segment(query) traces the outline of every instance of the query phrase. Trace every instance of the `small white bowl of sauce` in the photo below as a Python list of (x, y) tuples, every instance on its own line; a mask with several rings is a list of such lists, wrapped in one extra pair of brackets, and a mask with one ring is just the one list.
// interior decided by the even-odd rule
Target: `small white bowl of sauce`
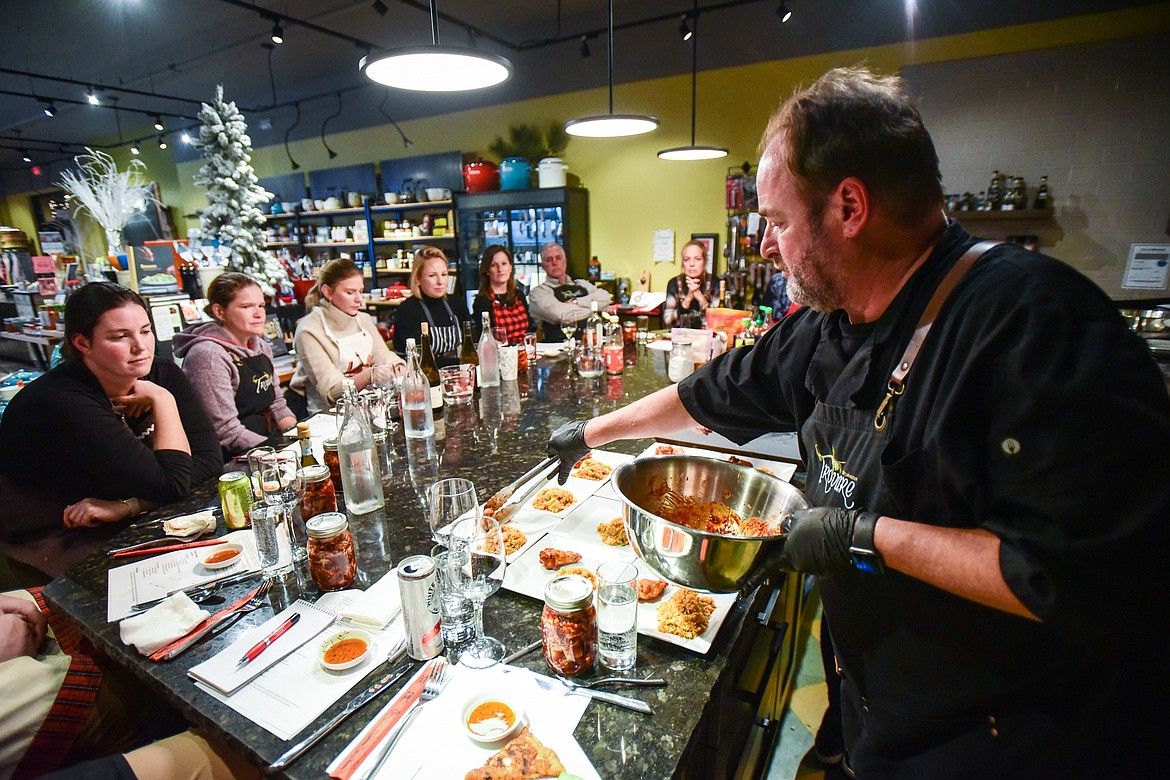
[(484, 743), (495, 743), (511, 738), (526, 725), (526, 717), (523, 709), (512, 694), (496, 690), (482, 692), (469, 698), (462, 708), (461, 717), (464, 730), (468, 737), (477, 742)]
[(367, 631), (351, 628), (337, 631), (321, 642), (319, 649), (319, 661), (324, 668), (333, 671), (343, 671), (359, 665), (367, 656), (372, 646), (372, 637)]
[(228, 543), (212, 547), (201, 559), (202, 565), (209, 569), (218, 569), (230, 566), (238, 561), (243, 550), (243, 545), (236, 543)]

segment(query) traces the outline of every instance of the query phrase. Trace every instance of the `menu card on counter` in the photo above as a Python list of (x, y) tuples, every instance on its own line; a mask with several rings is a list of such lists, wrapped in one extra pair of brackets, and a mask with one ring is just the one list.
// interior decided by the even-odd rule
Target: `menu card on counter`
[[(280, 738), (288, 741), (298, 734), (389, 657), (405, 638), (402, 618), (396, 617), (379, 630), (366, 626), (373, 638), (373, 646), (367, 658), (356, 667), (340, 672), (326, 670), (320, 664), (317, 653), (320, 644), (337, 626), (327, 626), (250, 682), (229, 695), (196, 680), (196, 686)], [(318, 607), (343, 615), (364, 595), (362, 591), (346, 590), (324, 594), (317, 602)]]
[[(259, 626), (249, 631), (226, 648), (208, 660), (191, 668), (188, 673), (192, 678), (225, 694), (231, 694), (278, 663), (284, 658), (313, 638), (337, 619), (335, 614), (327, 608), (298, 599), (290, 606)], [(250, 649), (270, 635), (295, 613), (300, 615), (298, 621), (251, 662), (240, 666), (239, 661)]]
[(107, 584), (107, 621), (114, 622), (133, 614), (132, 605), (167, 596), (174, 591), (240, 573), (259, 570), (260, 566), (253, 533), (249, 530), (241, 530), (223, 536), (221, 541), (242, 544), (243, 550), (239, 560), (227, 568), (209, 569), (200, 562), (215, 547), (204, 547), (181, 550), (150, 557), (109, 570)]

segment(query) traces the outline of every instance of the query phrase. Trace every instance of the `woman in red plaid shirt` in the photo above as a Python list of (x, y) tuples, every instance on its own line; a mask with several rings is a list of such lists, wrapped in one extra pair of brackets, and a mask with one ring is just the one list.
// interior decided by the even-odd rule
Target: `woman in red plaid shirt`
[(505, 247), (497, 244), (488, 246), (483, 252), (480, 267), (480, 284), (478, 293), (474, 300), (472, 322), (476, 330), (476, 339), (480, 337), (482, 312), (489, 312), (493, 328), (504, 328), (507, 333), (508, 344), (522, 344), (524, 333), (535, 331), (535, 321), (530, 317), (526, 296), (516, 283), (511, 255)]

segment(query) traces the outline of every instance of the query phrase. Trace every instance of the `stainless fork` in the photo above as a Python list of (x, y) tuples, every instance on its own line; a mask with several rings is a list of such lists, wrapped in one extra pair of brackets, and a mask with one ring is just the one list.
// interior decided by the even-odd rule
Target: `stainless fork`
[(450, 671), (450, 665), (444, 658), (440, 657), (435, 660), (435, 665), (427, 682), (423, 689), (419, 698), (412, 702), (392, 732), (377, 750), (376, 758), (369, 771), (355, 776), (352, 780), (367, 780), (377, 774), (399, 737), (405, 730), (411, 719), (421, 708), (423, 704), (437, 697), (442, 691)]
[(206, 636), (217, 634), (229, 627), (239, 620), (242, 616), (267, 604), (267, 594), (270, 587), (270, 582), (264, 582), (253, 597), (221, 620), (211, 623), (188, 636), (185, 641), (168, 652), (163, 656), (163, 660), (171, 660), (184, 652)]

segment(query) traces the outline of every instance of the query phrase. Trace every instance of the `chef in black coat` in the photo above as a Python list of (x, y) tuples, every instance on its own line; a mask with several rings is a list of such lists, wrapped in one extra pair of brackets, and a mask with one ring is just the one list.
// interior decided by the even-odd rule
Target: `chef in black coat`
[(944, 216), (938, 162), (932, 141), (898, 79), (839, 68), (783, 103), (764, 134), (758, 177), (761, 214), (768, 222), (761, 253), (780, 262), (799, 309), (753, 345), (721, 355), (683, 381), (609, 415), (563, 425), (549, 441), (566, 470), (584, 448), (703, 425), (743, 443), (767, 431), (799, 431), (812, 509), (795, 512), (778, 566), (816, 576), (840, 666), (846, 761), (859, 778), (1141, 777), (1162, 762), (1159, 744), (1167, 722), (1167, 676), (1149, 654), (1160, 647), (1170, 506), (1170, 481), (1154, 453), (1170, 438), (1170, 399), (1146, 347), (1126, 329), (1111, 301), (1092, 282), (1058, 261), (1015, 246), (979, 242)]

